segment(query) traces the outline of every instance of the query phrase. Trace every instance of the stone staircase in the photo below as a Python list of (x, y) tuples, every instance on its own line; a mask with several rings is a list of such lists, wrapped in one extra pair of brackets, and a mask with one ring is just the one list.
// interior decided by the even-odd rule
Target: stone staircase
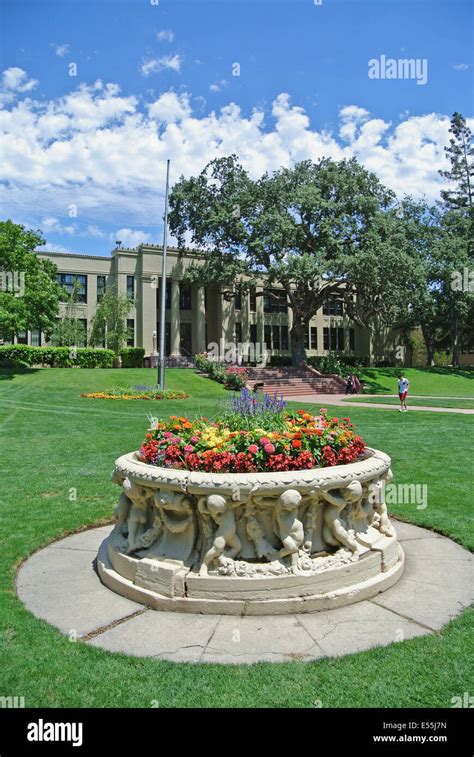
[(248, 384), (249, 388), (253, 388), (254, 384), (264, 382), (263, 391), (271, 396), (275, 393), (289, 399), (293, 396), (319, 394), (330, 394), (343, 393), (345, 389), (345, 381), (339, 377), (320, 374), (306, 365), (299, 368), (285, 367), (247, 367), (249, 379)]

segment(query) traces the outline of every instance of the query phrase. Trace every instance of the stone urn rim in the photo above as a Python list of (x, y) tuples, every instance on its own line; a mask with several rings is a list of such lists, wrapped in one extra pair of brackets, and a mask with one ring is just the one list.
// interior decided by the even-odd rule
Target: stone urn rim
[(192, 493), (193, 489), (202, 490), (208, 487), (213, 490), (220, 488), (230, 491), (236, 487), (247, 489), (262, 488), (287, 488), (291, 486), (309, 488), (330, 484), (332, 488), (346, 485), (350, 480), (367, 481), (373, 478), (375, 474), (383, 475), (390, 469), (391, 459), (387, 454), (374, 448), (366, 447), (366, 454), (361, 459), (351, 463), (332, 466), (290, 471), (270, 471), (238, 473), (193, 471), (186, 469), (178, 469), (156, 466), (137, 459), (137, 451), (124, 454), (116, 459), (114, 473), (148, 485), (164, 486), (185, 490)]

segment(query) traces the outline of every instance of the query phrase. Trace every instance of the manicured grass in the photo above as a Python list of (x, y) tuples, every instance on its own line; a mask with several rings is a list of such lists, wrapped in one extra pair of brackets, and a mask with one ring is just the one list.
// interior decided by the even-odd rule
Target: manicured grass
[[(61, 535), (89, 524), (109, 521), (120, 490), (109, 481), (115, 458), (139, 446), (147, 425), (146, 414), (215, 414), (217, 402), (229, 394), (219, 385), (185, 370), (168, 371), (168, 388), (186, 389), (193, 397), (180, 401), (132, 402), (117, 400), (94, 401), (78, 397), (81, 391), (99, 390), (122, 384), (154, 382), (154, 371), (46, 369), (0, 379), (0, 431), (2, 439), (2, 486), (0, 492), (0, 694), (25, 696), (27, 706), (150, 707), (155, 699), (163, 707), (312, 707), (317, 699), (326, 707), (451, 707), (451, 698), (474, 687), (469, 652), (474, 626), (474, 612), (465, 612), (440, 633), (339, 659), (246, 666), (178, 664), (114, 654), (73, 642), (26, 611), (14, 593), (15, 568), (28, 554)], [(353, 407), (350, 414), (367, 443), (390, 453), (397, 483), (428, 483), (428, 508), (419, 511), (414, 504), (391, 508), (399, 518), (437, 529), (470, 548), (474, 547), (469, 481), (472, 420), (468, 415), (407, 414)], [(77, 489), (77, 501), (69, 501), (70, 487)], [(337, 407), (333, 414), (345, 415), (347, 411)]]
[[(474, 399), (448, 398), (444, 399), (438, 398), (430, 398), (412, 397), (408, 396), (407, 403), (408, 407), (413, 406), (439, 407), (448, 408), (474, 409)], [(377, 397), (367, 397), (363, 395), (355, 397), (347, 397), (347, 401), (356, 403), (361, 402), (375, 404), (400, 405), (399, 397), (388, 397), (384, 395)]]
[[(474, 369), (464, 368), (454, 369), (450, 368), (436, 367), (434, 368), (403, 368), (403, 375), (410, 380), (410, 392), (414, 394), (423, 395), (462, 397), (474, 397)], [(364, 391), (368, 393), (397, 393), (397, 377), (400, 372), (400, 368), (366, 368), (361, 375), (361, 379), (364, 383)]]

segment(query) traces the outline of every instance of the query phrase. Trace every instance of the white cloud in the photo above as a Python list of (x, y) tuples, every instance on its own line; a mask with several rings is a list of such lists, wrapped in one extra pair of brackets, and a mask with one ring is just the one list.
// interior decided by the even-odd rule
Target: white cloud
[(37, 250), (47, 252), (53, 252), (68, 253), (73, 251), (60, 245), (58, 245), (50, 243), (46, 243), (45, 245), (37, 247)]
[(115, 233), (110, 235), (109, 239), (115, 243), (118, 240), (122, 242), (123, 247), (132, 248), (136, 247), (140, 244), (145, 243), (150, 241), (150, 234), (128, 228), (122, 228)]
[(67, 44), (59, 44), (51, 43), (56, 55), (60, 57), (64, 57), (69, 51), (71, 47)]
[(60, 222), (58, 218), (50, 216), (42, 218), (41, 224), (41, 228), (45, 233), (50, 232), (72, 235), (77, 233), (77, 225), (73, 224), (64, 226)]
[(29, 92), (37, 86), (38, 81), (33, 79), (28, 79), (27, 72), (18, 67), (10, 67), (3, 72), (2, 79), (3, 88), (21, 93)]
[(166, 41), (171, 43), (174, 39), (174, 33), (170, 30), (161, 30), (157, 33), (157, 37), (158, 41)]
[[(102, 224), (119, 230), (112, 240), (119, 239), (132, 246), (150, 240), (150, 234), (133, 228), (153, 230), (153, 238), (161, 238), (166, 159), (171, 159), (171, 185), (182, 175), (197, 175), (212, 158), (236, 153), (253, 178), (300, 160), (330, 157), (338, 160), (354, 156), (398, 194), (426, 195), (429, 200), (437, 200), (444, 180), (437, 173), (447, 166), (444, 150), (449, 138), (450, 116), (434, 113), (407, 117), (390, 123), (354, 104), (345, 105), (331, 131), (312, 126), (307, 113), (284, 92), (272, 102), (271, 113), (258, 108), (246, 114), (233, 101), (219, 109), (204, 112), (198, 101), (187, 93), (165, 92), (144, 105), (135, 97), (121, 95), (119, 87), (99, 81), (90, 86), (82, 85), (54, 101), (29, 99), (12, 102), (0, 112), (0, 145), (3, 183), (0, 187), (0, 200), (5, 214), (13, 218), (28, 215), (34, 227), (42, 225), (50, 233), (98, 237)], [(78, 220), (65, 221), (71, 203), (78, 208)]]
[(223, 79), (218, 82), (211, 84), (209, 88), (211, 92), (218, 92), (222, 90), (223, 88), (227, 87), (228, 83), (227, 80)]
[(191, 115), (191, 108), (188, 93), (183, 93), (179, 95), (171, 91), (162, 94), (156, 101), (147, 106), (150, 119), (155, 119), (161, 122), (168, 123), (180, 120)]
[(106, 236), (97, 225), (88, 225), (86, 230), (86, 234), (89, 236), (96, 238), (103, 238)]
[(157, 58), (150, 58), (143, 61), (140, 68), (142, 75), (146, 77), (153, 73), (157, 73), (163, 70), (168, 69), (173, 70), (179, 73), (181, 68), (182, 59), (179, 54), (164, 56)]

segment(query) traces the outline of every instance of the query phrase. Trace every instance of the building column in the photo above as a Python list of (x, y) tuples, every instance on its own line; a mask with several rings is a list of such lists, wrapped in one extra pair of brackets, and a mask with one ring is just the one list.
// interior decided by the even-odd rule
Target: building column
[[(259, 294), (256, 298), (257, 334), (257, 340), (262, 346), (264, 339), (264, 308), (263, 295)], [(256, 290), (257, 294), (263, 292), (263, 287), (257, 285)]]
[(150, 355), (153, 350), (153, 332), (157, 327), (156, 289), (153, 285), (152, 277), (146, 276), (136, 277), (136, 288), (141, 287), (136, 293), (136, 301), (137, 305), (135, 311), (129, 315), (135, 318), (135, 340), (136, 344), (144, 348), (146, 355)]
[(196, 291), (196, 308), (193, 314), (193, 329), (196, 335), (195, 341), (197, 353), (202, 353), (206, 351), (207, 347), (205, 333), (206, 316), (205, 299), (205, 290), (203, 286), (197, 286)]
[(179, 280), (173, 278), (171, 282), (171, 356), (173, 357), (180, 356), (180, 289)]
[(222, 345), (221, 339), (224, 341), (224, 350), (226, 344), (232, 344), (234, 341), (235, 315), (234, 300), (228, 300), (223, 298), (223, 287), (219, 288), (220, 308), (220, 348)]

